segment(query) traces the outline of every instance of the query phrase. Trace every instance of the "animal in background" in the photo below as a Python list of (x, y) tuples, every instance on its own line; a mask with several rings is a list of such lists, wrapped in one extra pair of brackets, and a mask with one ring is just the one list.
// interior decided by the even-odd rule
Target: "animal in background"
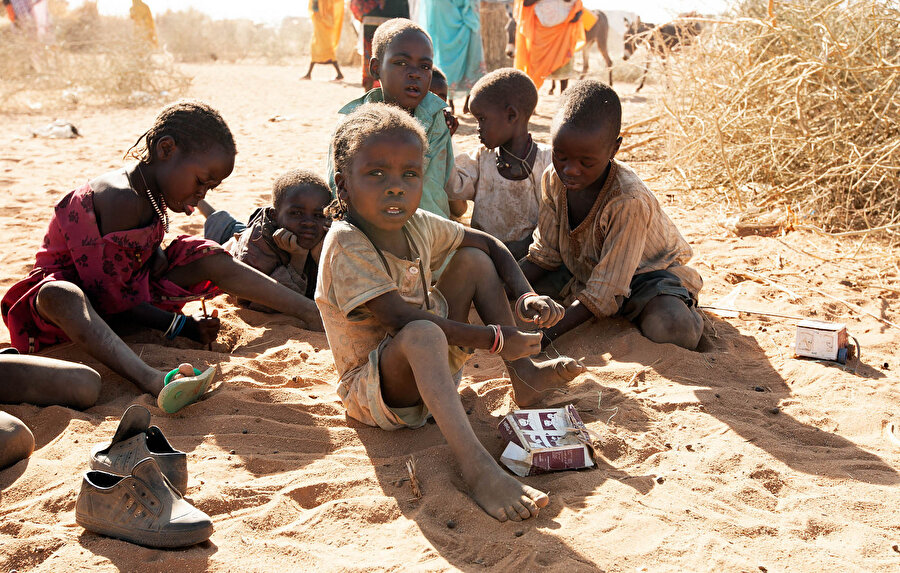
[[(691, 20), (680, 20), (684, 18), (696, 18), (700, 16), (696, 11), (679, 15), (679, 19), (661, 26), (647, 22), (642, 22), (639, 16), (633, 21), (625, 20), (626, 30), (623, 36), (624, 44), (623, 60), (627, 61), (637, 50), (641, 46), (646, 44), (651, 56), (657, 55), (661, 60), (664, 68), (669, 53), (681, 46), (690, 44), (701, 31), (701, 27), (698, 22)], [(640, 91), (643, 86), (650, 66), (651, 58), (647, 58), (639, 84), (635, 91)]]

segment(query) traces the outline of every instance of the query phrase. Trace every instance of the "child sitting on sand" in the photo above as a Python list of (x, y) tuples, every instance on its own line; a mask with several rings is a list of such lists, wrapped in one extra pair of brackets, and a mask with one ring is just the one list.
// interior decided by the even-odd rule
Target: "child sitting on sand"
[[(422, 124), (429, 140), (425, 157), (424, 189), (420, 208), (446, 218), (450, 216), (448, 198), (444, 189), (454, 162), (450, 133), (444, 111), (446, 103), (429, 91), (432, 78), (433, 58), (433, 48), (430, 36), (419, 26), (407, 19), (397, 18), (380, 25), (375, 33), (373, 41), (373, 56), (367, 64), (374, 78), (381, 82), (381, 87), (373, 89), (362, 97), (347, 104), (338, 112), (342, 115), (347, 115), (365, 103), (384, 102), (401, 107)], [(331, 154), (329, 151), (327, 170), (329, 183), (333, 192), (336, 191)]]
[[(336, 131), (332, 145), (337, 189), (336, 210), (341, 220), (334, 222), (323, 247), (316, 297), (339, 376), (338, 392), (349, 416), (367, 424), (389, 430), (421, 427), (432, 414), (452, 450), (475, 501), (494, 518), (518, 520), (533, 516), (548, 502), (547, 495), (517, 482), (502, 469), (474, 435), (457, 392), (462, 367), (474, 347), (500, 354), (507, 365), (515, 400), (522, 406), (537, 401), (543, 391), (565, 384), (584, 369), (577, 361), (565, 357), (541, 362), (529, 358), (540, 351), (540, 334), (518, 330), (503, 285), (516, 296), (519, 316), (527, 316), (539, 326), (551, 326), (562, 316), (562, 308), (549, 298), (535, 295), (510, 253), (497, 239), (417, 208), (423, 192), (425, 133), (419, 124), (396, 107), (380, 104), (366, 104), (349, 115)], [(430, 288), (432, 274), (455, 252), (435, 288)], [(487, 327), (466, 323), (473, 304)]]
[(478, 123), (478, 133), (482, 146), (473, 152), (456, 155), (454, 169), (448, 182), (447, 191), (453, 211), (465, 210), (465, 201), (474, 201), (471, 225), (501, 240), (517, 260), (526, 255), (534, 229), (537, 225), (540, 202), (540, 176), (551, 162), (551, 150), (549, 146), (534, 142), (528, 130), (528, 124), (537, 104), (538, 93), (531, 79), (521, 71), (511, 68), (503, 68), (492, 72), (479, 79), (472, 89), (469, 102), (469, 110)]
[(552, 165), (543, 175), (539, 222), (526, 259), (521, 265), (525, 276), (533, 283), (550, 271), (564, 266), (575, 276), (560, 297), (576, 299), (567, 308), (563, 319), (544, 332), (549, 342), (592, 317), (622, 316), (636, 324), (644, 335), (655, 342), (675, 344), (690, 349), (696, 348), (702, 335), (703, 321), (696, 307), (697, 297), (703, 283), (697, 271), (685, 265), (693, 255), (690, 246), (637, 175), (624, 164), (613, 159), (620, 145), (621, 105), (618, 96), (610, 87), (595, 80), (583, 80), (567, 89), (551, 127), (553, 152)]
[(8, 290), (0, 305), (14, 347), (28, 354), (70, 339), (98, 360), (152, 395), (168, 410), (186, 405), (206, 388), (215, 371), (214, 367), (195, 377), (185, 377), (166, 387), (165, 374), (142, 361), (113, 331), (106, 321), (116, 319), (162, 331), (171, 339), (181, 335), (202, 343), (213, 341), (220, 327), (217, 317), (191, 318), (179, 313), (186, 302), (217, 294), (218, 288), (242, 298), (253, 300), (297, 317), (311, 325), (320, 323), (314, 303), (252, 268), (235, 260), (212, 241), (182, 235), (172, 240), (165, 249), (160, 247), (168, 225), (168, 210), (190, 214), (207, 192), (231, 174), (236, 151), (232, 134), (219, 113), (202, 102), (181, 101), (162, 109), (153, 126), (137, 140), (141, 146), (131, 154), (139, 162), (98, 177), (66, 195), (57, 205), (32, 272)]
[[(329, 223), (324, 211), (331, 199), (330, 191), (324, 180), (312, 171), (297, 169), (284, 174), (274, 181), (271, 206), (255, 209), (246, 225), (236, 220), (228, 211), (214, 209), (205, 199), (199, 202), (198, 209), (205, 216), (204, 237), (219, 243), (236, 259), (271, 277), (283, 285), (313, 300), (321, 245)], [(250, 304), (264, 311), (271, 311), (265, 306)]]

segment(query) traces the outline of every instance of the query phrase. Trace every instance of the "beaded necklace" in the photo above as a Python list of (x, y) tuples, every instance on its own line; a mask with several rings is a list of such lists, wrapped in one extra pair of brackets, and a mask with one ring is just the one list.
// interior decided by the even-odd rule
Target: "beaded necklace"
[[(162, 194), (160, 196), (160, 202), (157, 202), (150, 190), (149, 186), (140, 168), (140, 164), (137, 164), (137, 170), (146, 188), (146, 193), (154, 210), (163, 224), (165, 233), (169, 231), (169, 221), (167, 213), (167, 206), (164, 198)], [(160, 203), (162, 207), (160, 209)]]

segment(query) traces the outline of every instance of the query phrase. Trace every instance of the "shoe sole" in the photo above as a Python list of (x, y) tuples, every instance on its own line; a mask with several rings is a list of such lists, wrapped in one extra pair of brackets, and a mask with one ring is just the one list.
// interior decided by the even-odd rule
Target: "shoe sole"
[(216, 365), (193, 377), (184, 378), (172, 381), (164, 386), (157, 399), (157, 405), (164, 411), (168, 413), (174, 413), (186, 406), (196, 401), (204, 394), (209, 387), (216, 373)]
[(84, 515), (79, 515), (76, 511), (76, 523), (85, 529), (94, 533), (116, 538), (140, 545), (155, 548), (179, 548), (191, 546), (209, 539), (213, 532), (213, 527), (211, 523), (202, 529), (173, 532), (165, 532), (130, 529), (91, 518)]

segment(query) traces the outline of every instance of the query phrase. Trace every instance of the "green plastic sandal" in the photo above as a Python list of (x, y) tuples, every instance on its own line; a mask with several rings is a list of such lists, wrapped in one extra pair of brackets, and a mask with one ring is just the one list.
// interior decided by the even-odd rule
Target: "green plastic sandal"
[(216, 373), (217, 367), (213, 365), (205, 371), (194, 368), (195, 376), (173, 380), (174, 376), (179, 373), (178, 367), (167, 374), (164, 380), (164, 386), (157, 399), (157, 405), (164, 411), (168, 413), (174, 413), (186, 406), (198, 400), (208, 389)]

